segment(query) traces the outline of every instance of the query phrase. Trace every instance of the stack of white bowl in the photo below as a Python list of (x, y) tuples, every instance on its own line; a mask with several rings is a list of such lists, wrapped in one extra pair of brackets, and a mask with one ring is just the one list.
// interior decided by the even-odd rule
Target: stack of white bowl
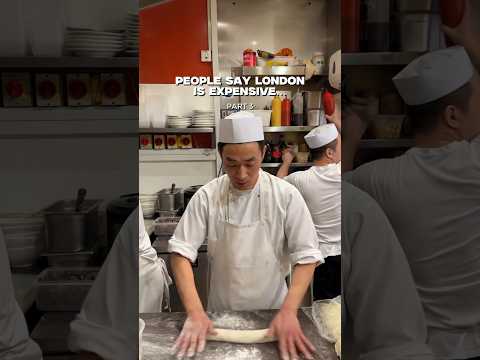
[(5, 215), (0, 217), (0, 228), (3, 234), (11, 267), (16, 269), (31, 268), (36, 262), (44, 248), (44, 230), (45, 222), (43, 217), (26, 215)]
[(122, 32), (104, 31), (99, 31), (88, 29), (68, 29), (65, 44), (65, 50), (70, 53), (72, 53), (77, 56), (88, 57), (113, 57), (118, 53), (124, 49), (123, 39), (124, 35)]
[(190, 116), (167, 115), (167, 127), (172, 128), (186, 128), (192, 125), (192, 117)]
[(152, 218), (154, 215), (156, 209), (156, 205), (158, 196), (155, 192), (155, 194), (140, 194), (139, 197), (140, 202), (142, 207), (144, 218)]
[(192, 127), (214, 127), (215, 123), (214, 112), (212, 111), (195, 110), (193, 111), (192, 122)]
[(129, 13), (126, 19), (125, 38), (125, 54), (129, 56), (138, 56), (139, 50), (139, 30), (140, 32), (139, 23), (139, 18), (138, 13), (132, 13)]

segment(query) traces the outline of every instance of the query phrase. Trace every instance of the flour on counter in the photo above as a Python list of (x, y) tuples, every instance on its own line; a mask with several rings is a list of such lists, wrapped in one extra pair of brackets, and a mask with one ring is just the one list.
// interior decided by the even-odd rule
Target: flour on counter
[(260, 360), (264, 358), (262, 352), (257, 348), (252, 346), (247, 348), (243, 347), (239, 347), (231, 346), (231, 348), (218, 348), (210, 352), (204, 356), (202, 356), (202, 360), (216, 360), (220, 359), (225, 360), (250, 360), (254, 359), (256, 360)]
[(218, 316), (219, 317), (214, 316), (210, 319), (213, 321), (215, 328), (220, 328), (238, 330), (253, 330), (258, 329), (258, 323), (254, 320), (245, 319), (245, 318), (237, 315), (228, 313), (223, 314)]

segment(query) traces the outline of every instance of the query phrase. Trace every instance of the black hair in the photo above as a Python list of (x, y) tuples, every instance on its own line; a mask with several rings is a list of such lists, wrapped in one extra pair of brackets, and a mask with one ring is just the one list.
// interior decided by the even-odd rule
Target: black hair
[(435, 129), (441, 120), (441, 116), (447, 107), (448, 106), (452, 105), (457, 107), (464, 111), (468, 110), (468, 106), (469, 100), (472, 94), (472, 88), (469, 82), (457, 90), (437, 100), (424, 104), (411, 106), (407, 106), (407, 114), (410, 120), (412, 128), (415, 133), (427, 134)]
[(311, 155), (312, 161), (316, 161), (321, 159), (326, 153), (327, 149), (331, 149), (335, 151), (335, 148), (336, 150), (338, 140), (336, 139), (331, 142), (319, 148), (311, 150)]
[[(229, 143), (224, 143), (220, 142), (217, 144), (219, 153), (222, 154), (223, 148)], [(263, 140), (261, 141), (255, 141), (259, 144), (261, 152), (263, 153), (265, 146), (265, 141)]]

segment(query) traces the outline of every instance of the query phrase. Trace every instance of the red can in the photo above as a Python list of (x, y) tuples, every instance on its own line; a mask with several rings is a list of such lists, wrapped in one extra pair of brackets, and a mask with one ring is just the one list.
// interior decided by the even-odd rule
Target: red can
[(255, 67), (256, 65), (256, 52), (251, 49), (245, 49), (243, 53), (243, 65), (247, 67)]

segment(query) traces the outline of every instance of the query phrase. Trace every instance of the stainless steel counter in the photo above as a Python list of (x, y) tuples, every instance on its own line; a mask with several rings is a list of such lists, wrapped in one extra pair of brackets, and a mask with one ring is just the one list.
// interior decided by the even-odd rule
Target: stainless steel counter
[[(145, 320), (146, 326), (142, 338), (144, 360), (175, 359), (171, 354), (171, 349), (181, 330), (186, 317), (185, 313), (159, 313), (157, 314), (141, 314), (140, 317)], [(236, 344), (221, 342), (208, 342), (205, 351), (194, 358), (198, 360), (268, 360), (279, 359), (278, 343), (252, 344)], [(264, 310), (262, 311), (234, 312), (209, 313), (209, 315), (216, 327), (242, 330), (267, 328), (276, 312), (272, 310)], [(305, 334), (312, 342), (317, 349), (316, 360), (337, 360), (333, 345), (319, 336), (316, 327), (304, 311), (299, 311), (299, 320)]]

